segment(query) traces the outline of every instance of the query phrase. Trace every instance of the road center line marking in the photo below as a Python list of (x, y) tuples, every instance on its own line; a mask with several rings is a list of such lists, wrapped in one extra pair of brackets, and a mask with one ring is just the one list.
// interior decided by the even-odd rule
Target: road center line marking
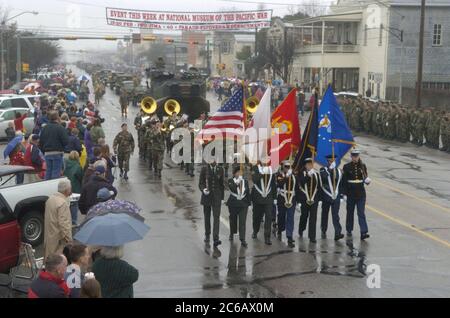
[(432, 202), (428, 200), (424, 199), (421, 198), (409, 193), (403, 191), (399, 189), (384, 183), (377, 180), (373, 180), (373, 182), (379, 185), (387, 188), (391, 190), (401, 194), (417, 200), (430, 205), (434, 207), (444, 211), (448, 213), (450, 213), (450, 208), (447, 208), (440, 205)]
[(450, 248), (450, 242), (447, 241), (439, 238), (431, 234), (421, 230), (411, 225), (406, 222), (391, 216), (384, 212), (368, 205), (366, 205), (367, 209), (391, 221), (400, 225), (416, 232), (432, 240), (442, 244), (447, 247)]

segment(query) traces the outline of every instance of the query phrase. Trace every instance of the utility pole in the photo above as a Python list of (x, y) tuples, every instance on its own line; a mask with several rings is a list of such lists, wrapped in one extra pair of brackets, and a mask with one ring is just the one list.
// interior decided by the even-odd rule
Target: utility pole
[(207, 65), (206, 65), (209, 77), (211, 75), (211, 71), (210, 58), (210, 41), (208, 38), (207, 43), (207, 48), (206, 59)]
[(22, 63), (21, 60), (21, 41), (20, 34), (18, 34), (17, 37), (17, 62), (16, 69), (17, 73), (16, 78), (16, 82), (19, 83), (21, 82)]
[(3, 21), (1, 25), (0, 34), (0, 38), (1, 46), (0, 44), (1, 56), (1, 90), (4, 90), (5, 71), (4, 52), (4, 45), (3, 36), (5, 25), (5, 21)]
[(401, 49), (401, 55), (400, 70), (399, 89), (399, 103), (401, 106), (402, 102), (402, 95), (403, 77), (403, 72), (404, 54), (404, 32), (402, 29), (400, 33)]
[(174, 46), (174, 73), (176, 73), (177, 69), (177, 48), (175, 44)]
[(420, 108), (421, 107), (422, 97), (422, 89), (423, 67), (423, 62), (424, 40), (424, 32), (425, 12), (426, 0), (421, 0), (420, 24), (420, 33), (418, 59), (417, 83), (416, 92), (416, 107)]

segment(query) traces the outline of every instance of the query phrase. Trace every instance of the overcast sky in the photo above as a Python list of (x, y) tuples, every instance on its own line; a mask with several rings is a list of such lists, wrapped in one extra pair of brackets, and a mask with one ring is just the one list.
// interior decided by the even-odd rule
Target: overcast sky
[[(24, 0), (0, 0), (3, 9), (9, 9), (11, 17), (23, 11), (33, 10), (40, 13), (36, 16), (27, 14), (15, 19), (18, 23), (20, 29), (38, 29), (47, 30), (49, 34), (55, 33), (73, 35), (79, 34), (84, 35), (94, 34), (99, 35), (130, 33), (130, 29), (108, 26), (106, 22), (106, 14), (105, 7), (110, 7), (145, 10), (174, 11), (199, 11), (204, 12), (235, 8), (241, 10), (251, 10), (259, 8), (257, 3), (239, 3), (240, 0), (233, 1), (217, 0), (113, 0), (40, 0), (36, 1)], [(248, 0), (252, 2), (266, 2), (265, 9), (273, 9), (273, 15), (281, 16), (289, 13), (294, 7), (283, 4), (298, 4), (315, 2), (323, 5), (328, 4), (333, 0)], [(113, 48), (117, 45), (113, 42), (103, 41), (59, 41), (64, 50), (84, 49), (91, 50), (98, 48)], [(80, 11), (81, 20), (77, 21), (75, 12)]]

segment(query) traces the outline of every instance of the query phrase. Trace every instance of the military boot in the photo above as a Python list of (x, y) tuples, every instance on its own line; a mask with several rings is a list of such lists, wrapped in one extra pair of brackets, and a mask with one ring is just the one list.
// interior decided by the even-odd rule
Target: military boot
[(124, 174), (124, 180), (128, 180), (129, 179), (126, 171)]

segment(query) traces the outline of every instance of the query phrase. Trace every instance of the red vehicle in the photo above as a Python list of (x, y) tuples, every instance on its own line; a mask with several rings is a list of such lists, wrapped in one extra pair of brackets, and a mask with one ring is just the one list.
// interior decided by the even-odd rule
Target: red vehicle
[(0, 272), (8, 272), (12, 267), (16, 266), (19, 254), (21, 242), (29, 243), (34, 247), (38, 246), (43, 243), (44, 230), (45, 203), (50, 196), (57, 192), (58, 184), (61, 179), (34, 182), (15, 185), (15, 178), (18, 173), (25, 173), (34, 171), (33, 167), (6, 165), (0, 165)]

